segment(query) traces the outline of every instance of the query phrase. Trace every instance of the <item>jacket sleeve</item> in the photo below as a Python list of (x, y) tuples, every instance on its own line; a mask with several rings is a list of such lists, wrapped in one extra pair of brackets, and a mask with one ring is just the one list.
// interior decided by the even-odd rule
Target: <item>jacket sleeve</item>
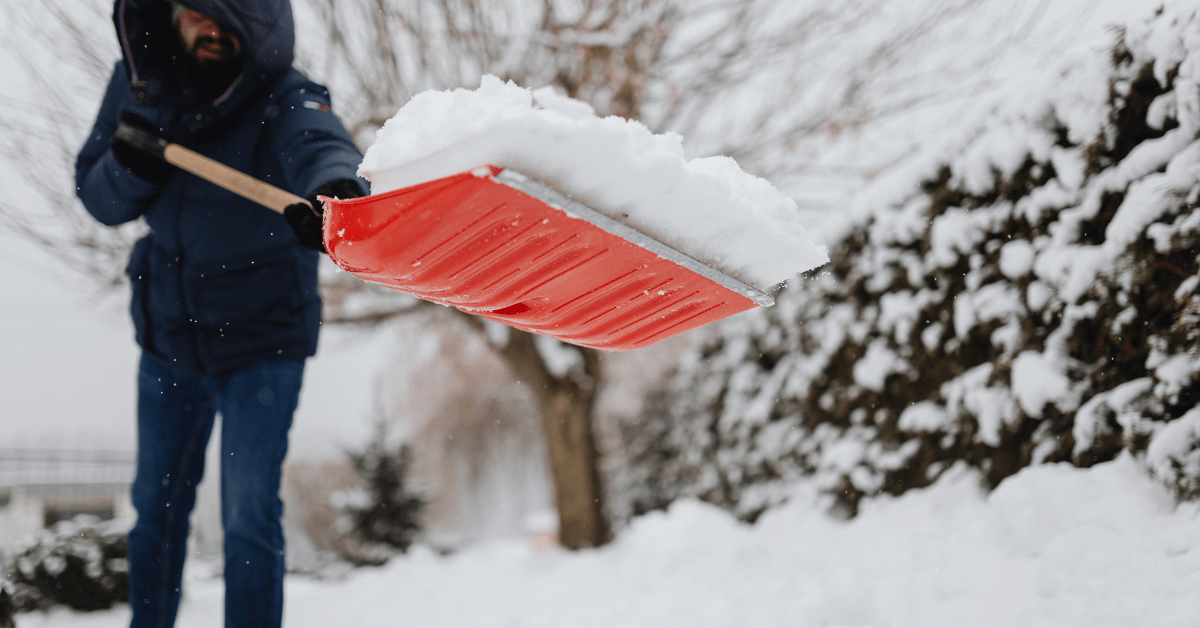
[(328, 90), (314, 83), (306, 81), (285, 95), (279, 103), (279, 113), (274, 121), (274, 128), (269, 135), (270, 148), (279, 159), (287, 187), (295, 193), (307, 198), (320, 186), (339, 179), (349, 179), (355, 181), (366, 195), (368, 190), (366, 181), (357, 177), (356, 171), (363, 157), (342, 123), (332, 111)]
[(89, 213), (103, 224), (112, 226), (136, 219), (144, 213), (157, 193), (158, 185), (134, 175), (117, 162), (108, 145), (117, 125), (118, 116), (127, 101), (128, 82), (123, 64), (118, 63), (111, 78), (92, 131), (76, 159), (76, 193)]

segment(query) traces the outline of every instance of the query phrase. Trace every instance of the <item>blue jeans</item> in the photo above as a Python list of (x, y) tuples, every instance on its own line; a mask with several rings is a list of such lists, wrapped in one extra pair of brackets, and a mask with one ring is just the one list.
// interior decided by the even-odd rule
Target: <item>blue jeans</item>
[(179, 378), (155, 359), (142, 355), (138, 385), (138, 441), (137, 470), (132, 489), (132, 502), (138, 513), (137, 522), (129, 534), (129, 581), (133, 628), (170, 628), (174, 623), (180, 599), (182, 569), (185, 558), (190, 514), (195, 503), (196, 489), (204, 473), (205, 451), (217, 412), (221, 413), (221, 508), (224, 533), (225, 623), (226, 628), (276, 628), (281, 625), (285, 566), (284, 541), (281, 520), (283, 505), (279, 495), (281, 468), (287, 449), (287, 436), (298, 401), (304, 365), (300, 359), (262, 362), (222, 377)]

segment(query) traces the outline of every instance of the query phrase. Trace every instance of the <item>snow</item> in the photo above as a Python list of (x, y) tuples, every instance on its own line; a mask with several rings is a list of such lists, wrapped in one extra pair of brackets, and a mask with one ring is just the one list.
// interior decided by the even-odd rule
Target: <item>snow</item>
[(979, 324), (994, 320), (1003, 320), (1010, 317), (1014, 318), (1022, 312), (1021, 296), (1011, 284), (991, 283), (975, 291), (961, 294), (955, 299), (954, 314), (954, 322), (956, 334), (959, 338), (965, 338), (973, 327)]
[[(1002, 429), (1017, 418), (1016, 405), (1011, 393), (1006, 389), (988, 385), (996, 368), (990, 363), (984, 363), (969, 370), (942, 385), (941, 392), (946, 401), (946, 407), (955, 415), (974, 415), (978, 428), (979, 439), (985, 444), (995, 446), (999, 445)], [(900, 419), (900, 427), (904, 429), (904, 416), (913, 408), (929, 402), (921, 402), (905, 410)], [(942, 428), (952, 428), (948, 415)]]
[(930, 432), (942, 430), (953, 424), (940, 404), (930, 401), (922, 401), (906, 408), (901, 414), (898, 420), (898, 427), (903, 430), (911, 431)]
[(655, 134), (641, 123), (614, 116), (599, 119), (588, 104), (562, 96), (547, 88), (529, 90), (487, 75), (476, 90), (427, 91), (414, 97), (378, 131), (375, 144), (368, 149), (358, 172), (371, 181), (373, 195), (464, 172), (489, 164), (515, 169), (661, 241), (765, 291), (829, 260), (824, 247), (815, 245), (805, 231), (795, 201), (782, 195), (766, 180), (747, 174), (728, 157), (685, 158), (682, 137), (675, 133)]
[(1156, 377), (1159, 381), (1156, 385), (1156, 394), (1177, 403), (1180, 392), (1193, 381), (1197, 373), (1200, 373), (1200, 359), (1186, 353), (1178, 354), (1162, 360), (1161, 354), (1154, 352), (1147, 361), (1147, 367), (1153, 370)]
[(903, 345), (908, 344), (911, 331), (916, 322), (921, 310), (932, 298), (932, 291), (925, 290), (915, 294), (909, 291), (896, 292), (885, 294), (880, 300), (880, 328), (885, 331), (893, 333), (897, 342)]
[[(689, 499), (640, 518), (609, 547), (575, 553), (538, 547), (528, 539), (500, 541), (442, 557), (421, 546), (378, 569), (359, 569), (341, 578), (288, 577), (284, 624), (292, 628), (390, 625), (519, 628), (556, 627), (693, 628), (747, 626), (854, 626), (862, 628), (1116, 627), (1177, 628), (1194, 625), (1200, 606), (1200, 505), (1179, 505), (1128, 456), (1088, 469), (1052, 464), (1025, 469), (988, 495), (980, 488), (981, 477), (960, 467), (950, 470), (932, 487), (866, 502), (857, 518), (845, 522), (828, 517), (811, 490), (798, 488), (790, 505), (767, 512), (752, 526), (715, 507)], [(209, 571), (190, 569), (178, 628), (220, 625), (222, 587)], [(61, 611), (20, 616), (21, 628), (114, 628), (128, 624), (128, 609), (82, 614)]]
[(866, 446), (864, 442), (851, 440), (845, 440), (827, 448), (823, 452), (821, 466), (830, 469), (843, 473), (851, 472), (862, 460), (866, 451)]
[(1025, 133), (1013, 123), (1001, 123), (988, 128), (954, 164), (958, 179), (955, 183), (973, 194), (986, 194), (994, 185), (997, 178), (1011, 178), (1030, 157), (1040, 161), (1046, 159), (1051, 149), (1051, 139), (1044, 135)]
[(556, 377), (563, 377), (575, 370), (584, 369), (582, 354), (574, 347), (561, 342), (549, 336), (535, 335), (534, 340), (536, 350), (541, 357), (550, 373)]
[(928, 255), (930, 263), (943, 267), (953, 264), (961, 253), (969, 253), (975, 250), (980, 242), (986, 237), (986, 226), (990, 219), (987, 212), (958, 209), (951, 209), (934, 220), (930, 233), (930, 251)]
[(1023, 411), (1030, 416), (1040, 417), (1046, 403), (1063, 398), (1068, 392), (1070, 381), (1055, 364), (1052, 356), (1034, 351), (1024, 351), (1014, 359), (1012, 367), (1012, 386)]
[(855, 383), (869, 390), (882, 391), (887, 377), (894, 373), (903, 372), (907, 365), (905, 361), (887, 346), (887, 342), (882, 339), (877, 339), (868, 346), (866, 353), (854, 366), (853, 372)]
[(1146, 454), (1147, 465), (1154, 475), (1169, 482), (1188, 482), (1193, 498), (1200, 493), (1200, 487), (1194, 478), (1200, 477), (1200, 408), (1194, 408), (1178, 419), (1167, 424), (1154, 435)]
[(1045, 283), (1040, 281), (1032, 281), (1029, 285), (1026, 291), (1026, 301), (1030, 309), (1035, 312), (1040, 311), (1049, 303), (1054, 296), (1054, 293), (1051, 287)]
[(1097, 437), (1109, 431), (1106, 421), (1109, 413), (1115, 414), (1117, 424), (1124, 426), (1132, 422), (1125, 416), (1126, 409), (1138, 398), (1151, 391), (1154, 385), (1153, 380), (1149, 378), (1140, 378), (1124, 383), (1109, 391), (1096, 395), (1081, 407), (1076, 415), (1072, 433), (1075, 440), (1074, 453), (1077, 455), (1087, 450), (1094, 442)]
[(1183, 300), (1183, 298), (1193, 293), (1197, 287), (1200, 287), (1200, 276), (1195, 276), (1195, 275), (1184, 280), (1176, 290), (1173, 296), (1177, 300)]
[(999, 268), (1006, 277), (1013, 280), (1020, 279), (1029, 273), (1032, 269), (1034, 257), (1034, 251), (1032, 246), (1027, 240), (1014, 240), (1003, 245), (1000, 252)]

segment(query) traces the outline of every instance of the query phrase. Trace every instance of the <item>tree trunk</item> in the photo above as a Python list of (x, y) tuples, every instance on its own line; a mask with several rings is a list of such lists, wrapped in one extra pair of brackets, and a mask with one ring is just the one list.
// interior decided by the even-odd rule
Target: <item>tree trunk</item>
[(598, 467), (598, 458), (591, 421), (593, 393), (576, 390), (552, 389), (540, 394), (560, 525), (560, 544), (571, 549), (599, 546), (607, 540), (607, 525), (603, 516)]
[(592, 427), (592, 418), (597, 386), (601, 376), (599, 351), (575, 346), (583, 358), (583, 368), (558, 376), (551, 373), (544, 359), (538, 352), (533, 334), (511, 328), (508, 341), (500, 351), (520, 379), (533, 393), (543, 414), (559, 521), (559, 540), (562, 545), (571, 549), (599, 546), (608, 541), (608, 526), (604, 515), (596, 443)]

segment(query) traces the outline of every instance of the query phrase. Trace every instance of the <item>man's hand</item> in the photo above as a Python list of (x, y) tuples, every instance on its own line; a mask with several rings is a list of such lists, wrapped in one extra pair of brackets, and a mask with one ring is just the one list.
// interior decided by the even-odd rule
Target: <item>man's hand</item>
[[(114, 136), (110, 144), (114, 156), (120, 165), (135, 175), (146, 180), (156, 183), (161, 184), (177, 169), (157, 156), (149, 153), (142, 149), (121, 140)], [(121, 123), (146, 132), (158, 138), (163, 138), (162, 130), (143, 117), (130, 111), (122, 111), (119, 117)]]
[(316, 189), (309, 198), (309, 203), (296, 203), (285, 208), (284, 216), (302, 246), (319, 252), (326, 253), (323, 241), (323, 204), (317, 200), (318, 195), (342, 199), (356, 198), (362, 196), (361, 189), (357, 183), (348, 179), (340, 179), (325, 184)]

